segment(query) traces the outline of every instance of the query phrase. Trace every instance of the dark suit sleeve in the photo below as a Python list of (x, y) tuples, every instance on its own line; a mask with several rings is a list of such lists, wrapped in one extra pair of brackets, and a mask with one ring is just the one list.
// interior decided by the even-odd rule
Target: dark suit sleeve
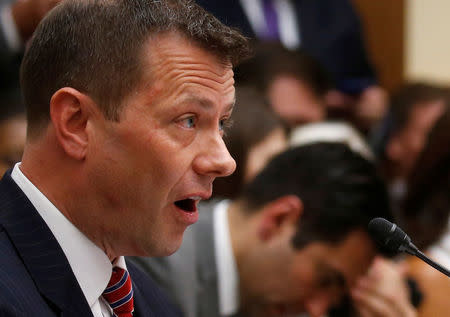
[(0, 309), (0, 317), (7, 316), (28, 316), (23, 312), (27, 311), (26, 306), (39, 308), (40, 304), (34, 295), (35, 287), (31, 280), (29, 278), (23, 264), (17, 256), (15, 251), (9, 242), (6, 232), (3, 231), (0, 225)]
[(319, 1), (305, 0), (294, 1), (297, 13), (299, 17), (302, 48), (307, 52), (320, 61), (329, 72), (333, 75), (338, 89), (348, 93), (357, 93), (365, 87), (376, 83), (376, 76), (367, 54), (363, 37), (361, 22), (352, 5), (349, 0), (323, 0)]

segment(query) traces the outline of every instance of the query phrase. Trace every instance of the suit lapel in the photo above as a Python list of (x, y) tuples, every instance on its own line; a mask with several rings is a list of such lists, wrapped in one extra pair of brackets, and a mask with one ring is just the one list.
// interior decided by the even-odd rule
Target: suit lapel
[(132, 279), (133, 286), (134, 308), (134, 312), (133, 317), (148, 317), (153, 316), (149, 310), (149, 308), (143, 305), (145, 300), (139, 288), (133, 280)]
[(66, 258), (58, 243), (48, 227), (29, 200), (12, 179), (8, 171), (0, 182), (0, 217), (6, 231), (38, 289), (54, 311), (60, 311), (62, 316), (92, 316), (90, 308), (82, 292)]

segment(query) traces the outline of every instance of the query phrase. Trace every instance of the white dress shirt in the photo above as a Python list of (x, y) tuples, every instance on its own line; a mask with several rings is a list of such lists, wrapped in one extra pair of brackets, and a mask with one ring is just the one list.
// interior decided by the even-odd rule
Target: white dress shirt
[(219, 310), (221, 315), (232, 315), (238, 312), (239, 306), (239, 287), (238, 289), (239, 280), (237, 268), (232, 248), (227, 214), (227, 210), (229, 205), (229, 200), (223, 200), (214, 207), (213, 214), (214, 244), (215, 248), (215, 255), (218, 277)]
[[(50, 229), (63, 251), (87, 301), (95, 317), (108, 317), (112, 316), (112, 310), (102, 296), (112, 274), (112, 269), (113, 265), (106, 254), (71, 223), (25, 175), (20, 171), (20, 162), (15, 165), (11, 175), (13, 179), (31, 202)], [(124, 256), (118, 258), (114, 261), (114, 265), (126, 269)]]

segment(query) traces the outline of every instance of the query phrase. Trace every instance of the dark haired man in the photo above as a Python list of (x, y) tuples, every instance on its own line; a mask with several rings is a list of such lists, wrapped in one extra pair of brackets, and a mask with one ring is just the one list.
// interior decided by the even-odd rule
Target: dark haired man
[(288, 127), (293, 128), (303, 124), (324, 121), (327, 115), (325, 100), (326, 93), (333, 87), (329, 75), (315, 59), (301, 50), (290, 51), (278, 43), (261, 43), (254, 48), (255, 53), (253, 58), (240, 65), (236, 71), (238, 84), (247, 82), (256, 85), (269, 100), (272, 110), (285, 122)]
[[(180, 250), (170, 257), (158, 259), (136, 258), (136, 262), (146, 269), (167, 289), (189, 317), (233, 316), (237, 313), (241, 316), (290, 316), (295, 313), (306, 312), (311, 316), (322, 316), (354, 287), (358, 278), (365, 273), (377, 251), (367, 232), (367, 224), (372, 218), (377, 216), (390, 218), (387, 196), (383, 184), (376, 174), (374, 165), (352, 151), (344, 144), (318, 143), (291, 149), (274, 158), (266, 167), (246, 188), (239, 199), (232, 201), (223, 201), (213, 207), (213, 211), (202, 213), (198, 224), (189, 228)], [(360, 306), (373, 308), (366, 302), (365, 294)]]
[(133, 309), (135, 316), (172, 316), (177, 315), (154, 284), (133, 266), (126, 264), (123, 255), (163, 256), (171, 254), (180, 246), (185, 228), (197, 220), (197, 202), (210, 196), (214, 178), (232, 173), (235, 165), (222, 140), (223, 126), (233, 110), (234, 96), (232, 65), (247, 53), (247, 42), (240, 34), (226, 27), (191, 1), (173, 0), (162, 1), (142, 0), (66, 0), (51, 11), (37, 29), (23, 60), (21, 78), (28, 119), (27, 141), (22, 161), (0, 181), (0, 316), (132, 316)]

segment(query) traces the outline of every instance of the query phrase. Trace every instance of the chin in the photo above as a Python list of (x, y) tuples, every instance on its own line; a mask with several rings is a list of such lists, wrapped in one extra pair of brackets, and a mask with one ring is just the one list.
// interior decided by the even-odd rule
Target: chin
[(162, 257), (169, 256), (176, 252), (180, 247), (182, 243), (182, 239), (180, 237), (180, 239), (176, 241), (172, 241), (172, 243), (168, 244), (167, 245), (167, 241), (164, 245), (160, 245), (156, 248), (154, 248), (149, 256), (154, 257)]

